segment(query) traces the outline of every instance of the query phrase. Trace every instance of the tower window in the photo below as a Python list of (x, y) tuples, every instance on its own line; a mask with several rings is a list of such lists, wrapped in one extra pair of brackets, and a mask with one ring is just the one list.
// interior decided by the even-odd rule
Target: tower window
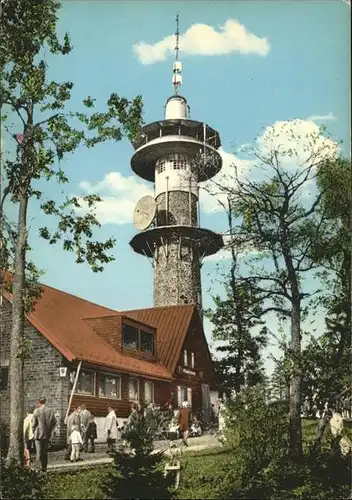
[(165, 161), (161, 161), (161, 162), (157, 164), (157, 173), (159, 174), (164, 171), (165, 171), (166, 162)]
[(173, 165), (173, 169), (180, 170), (185, 170), (187, 169), (187, 165), (185, 161), (183, 160), (173, 160), (172, 165)]

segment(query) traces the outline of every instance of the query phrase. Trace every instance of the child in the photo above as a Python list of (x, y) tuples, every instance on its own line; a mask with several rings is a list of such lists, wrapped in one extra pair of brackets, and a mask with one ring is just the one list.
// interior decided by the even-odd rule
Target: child
[(89, 420), (86, 432), (86, 439), (88, 444), (90, 441), (91, 448), (90, 453), (94, 453), (95, 451), (95, 445), (94, 440), (97, 439), (97, 426), (94, 420), (94, 416), (92, 414), (89, 418)]
[(71, 434), (69, 438), (72, 446), (72, 449), (70, 458), (71, 462), (79, 461), (80, 447), (83, 443), (83, 441), (77, 425), (73, 425)]

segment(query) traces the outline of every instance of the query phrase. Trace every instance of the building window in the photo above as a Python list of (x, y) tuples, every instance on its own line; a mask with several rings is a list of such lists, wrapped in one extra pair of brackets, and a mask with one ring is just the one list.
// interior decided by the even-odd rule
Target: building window
[(76, 388), (77, 393), (82, 394), (90, 395), (94, 395), (95, 393), (95, 373), (92, 371), (85, 370), (81, 370), (79, 374), (79, 375)]
[(121, 376), (112, 375), (101, 373), (99, 376), (99, 397), (101, 397), (121, 399)]
[(8, 371), (9, 371), (8, 367), (1, 367), (0, 370), (0, 390), (6, 390), (8, 386)]
[(154, 352), (154, 334), (146, 331), (140, 330), (140, 350), (144, 352), (153, 354)]
[(184, 360), (183, 362), (184, 366), (188, 366), (188, 354), (187, 350), (184, 350)]
[(149, 381), (144, 383), (144, 397), (145, 403), (155, 402), (154, 401), (154, 383)]
[(132, 401), (138, 401), (139, 399), (139, 383), (138, 379), (134, 378), (130, 378), (129, 381), (128, 388), (129, 400)]
[(125, 325), (124, 323), (123, 328), (123, 347), (129, 349), (137, 349), (138, 347), (138, 328), (134, 327), (130, 325)]
[(195, 355), (192, 351), (191, 353), (191, 368), (194, 368), (195, 366)]
[(164, 171), (165, 171), (166, 163), (165, 161), (161, 161), (157, 163), (157, 173), (159, 174)]
[(186, 400), (188, 402), (188, 406), (191, 407), (192, 405), (192, 390), (193, 389), (182, 386), (178, 386), (177, 389), (177, 405), (181, 408), (183, 404)]

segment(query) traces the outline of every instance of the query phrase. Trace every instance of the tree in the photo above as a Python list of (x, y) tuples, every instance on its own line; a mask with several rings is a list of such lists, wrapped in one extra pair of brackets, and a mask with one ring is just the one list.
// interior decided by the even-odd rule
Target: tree
[[(215, 367), (219, 386), (229, 397), (234, 389), (238, 395), (241, 387), (252, 386), (263, 381), (263, 369), (260, 350), (266, 345), (266, 331), (263, 327), (258, 334), (253, 334), (253, 329), (263, 324), (260, 320), (261, 310), (258, 298), (253, 296), (252, 289), (247, 282), (243, 282), (238, 278), (239, 258), (238, 251), (234, 245), (229, 244), (230, 256), (230, 267), (225, 284), (226, 298), (221, 298), (219, 294), (213, 297), (215, 308), (206, 310), (206, 315), (214, 326), (212, 334), (213, 340), (226, 343), (217, 347), (216, 351), (224, 355), (219, 359), (215, 361)], [(226, 213), (230, 239), (233, 229), (233, 218), (231, 198), (227, 197), (226, 201), (218, 200)]]
[(289, 392), (290, 376), (291, 368), (289, 365), (288, 360), (283, 357), (276, 361), (276, 365), (271, 376), (270, 385), (272, 395), (275, 399), (282, 400), (289, 400)]
[(165, 478), (163, 472), (163, 452), (153, 452), (154, 433), (149, 426), (148, 419), (139, 411), (134, 425), (124, 436), (133, 452), (125, 451), (127, 450), (115, 452), (114, 460), (116, 468), (109, 477), (106, 485), (105, 490), (109, 498), (119, 499), (132, 498), (142, 498), (165, 499), (170, 498), (170, 490), (171, 482), (169, 478)]
[(311, 251), (325, 229), (325, 210), (318, 210), (322, 203), (323, 192), (315, 192), (317, 169), (329, 157), (337, 153), (333, 141), (321, 141), (318, 131), (307, 134), (303, 152), (296, 147), (298, 140), (293, 121), (285, 125), (281, 132), (282, 142), (278, 145), (276, 126), (269, 127), (259, 143), (259, 148), (250, 148), (247, 152), (253, 155), (252, 168), (247, 177), (241, 174), (238, 167), (235, 163), (233, 177), (225, 182), (216, 182), (217, 189), (231, 197), (234, 216), (238, 218), (238, 224), (233, 228), (232, 241), (235, 246), (240, 243), (255, 249), (257, 255), (247, 260), (248, 265), (241, 279), (251, 284), (256, 294), (260, 294), (263, 306), (262, 315), (274, 311), (281, 319), (290, 321), (290, 342), (288, 354), (292, 362), (292, 369), (290, 379), (290, 450), (293, 457), (300, 457), (302, 453), (302, 435), (300, 414), (302, 373), (301, 358), (302, 316), (307, 312), (302, 301), (313, 295), (314, 291), (304, 289), (304, 278), (316, 268), (319, 264), (311, 258)]
[[(72, 82), (57, 82), (48, 80), (46, 63), (43, 57), (43, 48), (48, 49), (53, 55), (68, 55), (72, 49), (67, 33), (61, 43), (56, 34), (57, 15), (60, 5), (57, 0), (46, 0), (26, 2), (21, 0), (1, 1), (0, 13), (1, 23), (0, 67), (2, 76), (0, 98), (1, 117), (4, 129), (17, 145), (15, 157), (6, 157), (2, 154), (3, 174), (0, 207), (2, 242), (2, 263), (9, 265), (13, 272), (12, 295), (12, 324), (10, 350), (10, 439), (7, 463), (14, 461), (21, 464), (22, 458), (23, 377), (24, 325), (26, 274), (26, 264), (28, 274), (28, 204), (30, 199), (40, 200), (42, 213), (54, 216), (57, 226), (56, 230), (50, 231), (47, 226), (40, 229), (40, 236), (52, 244), (62, 241), (64, 250), (75, 252), (77, 263), (87, 262), (94, 272), (102, 271), (103, 265), (113, 260), (108, 251), (114, 246), (114, 238), (103, 241), (95, 240), (94, 231), (100, 226), (94, 211), (95, 204), (101, 199), (93, 194), (80, 198), (72, 197), (57, 201), (45, 198), (45, 192), (38, 190), (38, 181), (52, 180), (65, 185), (69, 180), (60, 162), (66, 154), (74, 152), (81, 146), (91, 147), (110, 139), (118, 141), (126, 136), (131, 139), (140, 128), (142, 104), (139, 95), (132, 102), (113, 93), (109, 98), (106, 112), (94, 112), (95, 101), (89, 96), (82, 101), (86, 112), (72, 112), (68, 107), (73, 86)], [(5, 201), (14, 203), (18, 209), (18, 220), (14, 223), (5, 215)], [(86, 209), (83, 215), (76, 213), (79, 208)], [(15, 130), (10, 122), (16, 119)], [(14, 261), (9, 264), (11, 256)]]
[(224, 356), (215, 362), (219, 385), (229, 397), (234, 389), (238, 394), (242, 387), (255, 385), (263, 381), (263, 367), (261, 357), (261, 349), (266, 345), (266, 333), (263, 329), (257, 334), (253, 334), (253, 329), (260, 324), (257, 310), (258, 306), (251, 295), (251, 291), (246, 283), (238, 284), (234, 287), (227, 283), (226, 290), (227, 295), (225, 299), (218, 296), (213, 297), (215, 308), (207, 310), (207, 316), (213, 324), (213, 340), (225, 342), (215, 349)]
[(350, 368), (352, 360), (351, 341), (351, 237), (350, 223), (351, 185), (351, 162), (340, 157), (333, 161), (329, 160), (323, 163), (318, 170), (318, 187), (322, 195), (322, 204), (320, 209), (325, 212), (326, 220), (326, 228), (320, 239), (312, 249), (312, 258), (321, 264), (320, 277), (325, 284), (324, 293), (319, 295), (315, 305), (326, 310), (325, 322), (326, 326), (325, 332), (317, 338), (312, 337), (303, 352), (304, 369), (303, 390), (306, 395), (316, 394), (319, 399), (323, 401), (329, 400), (335, 396), (351, 383), (351, 373)]

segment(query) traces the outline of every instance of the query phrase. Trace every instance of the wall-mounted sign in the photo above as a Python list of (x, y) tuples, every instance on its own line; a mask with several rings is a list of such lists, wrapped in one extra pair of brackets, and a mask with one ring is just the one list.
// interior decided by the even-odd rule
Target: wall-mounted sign
[(190, 375), (196, 376), (196, 372), (187, 368), (181, 367), (179, 367), (180, 372), (183, 373)]

